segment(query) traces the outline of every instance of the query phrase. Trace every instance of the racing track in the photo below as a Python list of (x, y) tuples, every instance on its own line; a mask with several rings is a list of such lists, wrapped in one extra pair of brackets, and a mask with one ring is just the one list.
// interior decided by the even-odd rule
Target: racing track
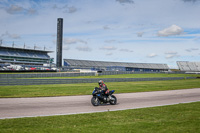
[(0, 119), (11, 118), (31, 117), (40, 116), (63, 115), (86, 113), (99, 112), (131, 109), (149, 107), (158, 106), (169, 105), (181, 103), (187, 103), (191, 102), (200, 101), (200, 87), (195, 89), (174, 90), (168, 91), (145, 92), (137, 93), (132, 93), (114, 94), (118, 99), (118, 105), (103, 105), (96, 107), (92, 106), (90, 99), (91, 100), (92, 95), (76, 96), (49, 97), (29, 98), (0, 98)]

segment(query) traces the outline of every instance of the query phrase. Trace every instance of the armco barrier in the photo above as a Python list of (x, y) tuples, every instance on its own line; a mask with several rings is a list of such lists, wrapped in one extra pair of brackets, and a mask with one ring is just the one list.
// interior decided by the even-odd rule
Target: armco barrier
[(197, 79), (199, 77), (186, 77), (186, 79)]
[[(18, 74), (0, 74), (0, 79), (5, 78), (34, 78), (51, 77), (69, 77), (86, 76), (95, 76), (96, 74), (95, 72), (87, 73), (82, 73), (74, 72), (72, 73), (34, 73)], [(121, 71), (102, 71), (104, 72), (97, 74), (100, 75), (109, 75), (126, 74), (136, 74), (153, 73), (159, 73), (174, 74), (172, 73), (179, 74), (183, 74), (186, 72), (137, 72)]]
[(85, 76), (95, 76), (95, 73), (33, 73), (35, 74), (30, 73), (28, 74), (0, 74), (0, 79), (5, 78), (35, 78), (50, 77), (70, 77)]
[[(89, 73), (34, 73), (18, 74), (0, 74), (0, 79), (5, 78), (35, 78), (50, 77), (70, 77), (85, 76), (95, 76), (96, 74), (95, 72), (91, 72)], [(110, 75), (125, 74), (136, 74), (151, 73), (157, 73), (155, 72), (136, 72), (120, 71), (102, 71), (104, 72), (97, 74), (100, 75)]]
[[(177, 80), (186, 79), (183, 77), (164, 77), (162, 78), (104, 78), (100, 79), (100, 78), (81, 79), (1, 79), (0, 82), (0, 86), (4, 86), (19, 85), (34, 85), (51, 84), (68, 84), (85, 83), (97, 83), (99, 80), (103, 80), (105, 82), (126, 82), (143, 81), (152, 81), (169, 80)], [(192, 78), (194, 77), (190, 77), (188, 78)]]

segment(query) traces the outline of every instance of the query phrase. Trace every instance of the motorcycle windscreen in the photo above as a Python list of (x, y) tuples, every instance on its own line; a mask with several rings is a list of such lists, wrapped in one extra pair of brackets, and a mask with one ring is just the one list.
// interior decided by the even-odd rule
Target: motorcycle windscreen
[(113, 90), (108, 93), (111, 95), (116, 91), (114, 90)]

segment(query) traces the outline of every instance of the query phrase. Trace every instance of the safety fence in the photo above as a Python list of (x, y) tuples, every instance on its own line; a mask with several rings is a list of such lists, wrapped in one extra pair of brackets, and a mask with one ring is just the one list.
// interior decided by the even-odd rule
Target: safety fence
[(29, 73), (27, 74), (0, 74), (0, 79), (5, 78), (36, 78), (51, 77), (71, 77), (86, 76), (95, 76), (95, 73), (35, 73), (31, 74), (33, 73)]
[(152, 73), (159, 73), (157, 72), (138, 72), (122, 71), (102, 71), (104, 72), (100, 72), (96, 73), (98, 72), (81, 73), (76, 72), (70, 73), (33, 73), (17, 74), (0, 74), (0, 79), (5, 78), (36, 78), (51, 77), (72, 77), (85, 76), (89, 76), (104, 75), (110, 75), (125, 74), (137, 74)]
[[(4, 86), (19, 85), (34, 85), (51, 84), (68, 84), (85, 83), (96, 83), (100, 80), (103, 80), (105, 82), (126, 82), (143, 81), (153, 81), (170, 80), (178, 80), (185, 79), (184, 77), (164, 77), (162, 78), (101, 78), (103, 79), (97, 78), (90, 78), (84, 79), (86, 78), (80, 79), (82, 78), (76, 79), (7, 79), (1, 79), (0, 82), (0, 86)], [(197, 77), (187, 77), (186, 79), (194, 79)]]

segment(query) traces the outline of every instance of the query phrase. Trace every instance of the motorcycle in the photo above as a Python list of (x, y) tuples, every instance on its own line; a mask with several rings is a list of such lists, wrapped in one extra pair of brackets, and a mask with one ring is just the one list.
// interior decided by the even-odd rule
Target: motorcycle
[(101, 104), (105, 104), (110, 103), (111, 105), (115, 105), (117, 102), (117, 98), (113, 95), (112, 94), (116, 91), (114, 90), (109, 91), (109, 94), (108, 95), (100, 94), (102, 93), (100, 88), (95, 87), (94, 91), (92, 93), (93, 97), (91, 98), (91, 102), (93, 106), (99, 106)]

